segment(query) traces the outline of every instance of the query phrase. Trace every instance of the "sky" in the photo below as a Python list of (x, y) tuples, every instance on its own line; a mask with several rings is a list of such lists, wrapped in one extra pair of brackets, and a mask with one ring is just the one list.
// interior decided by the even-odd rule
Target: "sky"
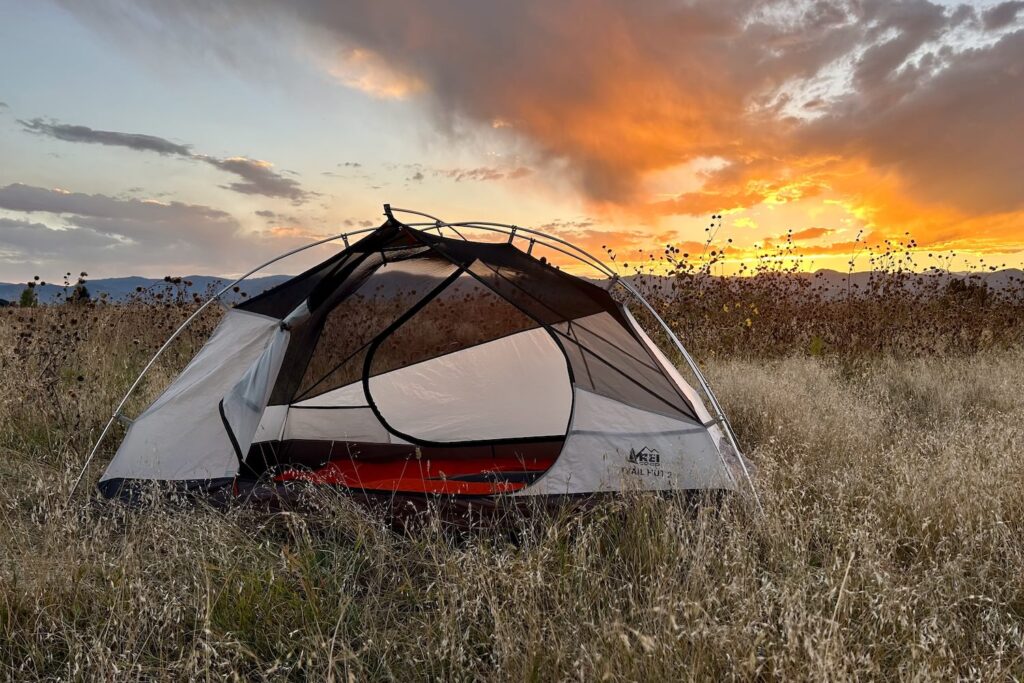
[[(803, 257), (800, 267), (845, 269), (866, 244), (913, 241), (918, 268), (943, 262), (988, 267), (1024, 265), (1024, 0), (963, 4), (908, 0), (568, 0), (561, 2), (258, 0), (0, 0), (0, 281), (50, 280), (84, 270), (92, 277), (236, 274), (277, 254), (335, 233), (379, 225), (384, 202), (455, 220), (487, 220), (540, 228), (597, 253), (611, 247), (619, 265), (660, 254), (667, 244), (696, 255), (712, 221), (729, 271), (790, 239)], [(281, 262), (271, 272), (298, 272), (334, 247), (322, 247)]]

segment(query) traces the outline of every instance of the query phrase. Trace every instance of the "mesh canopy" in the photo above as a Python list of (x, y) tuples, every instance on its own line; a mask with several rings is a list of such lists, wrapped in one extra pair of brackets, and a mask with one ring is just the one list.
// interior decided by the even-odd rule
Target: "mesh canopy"
[(563, 345), (572, 348), (580, 366), (576, 383), (598, 394), (658, 413), (697, 420), (688, 400), (680, 393), (675, 383), (665, 375), (663, 369), (639, 340), (606, 311), (592, 316), (555, 325), (555, 329), (563, 338)]
[(374, 349), (369, 375), (374, 376), (501, 338), (541, 326), (538, 322), (464, 272), (445, 289), (390, 332)]
[(271, 402), (294, 404), (345, 387), (528, 330), (546, 328), (564, 355), (573, 382), (591, 391), (663, 415), (697, 421), (692, 406), (633, 333), (620, 306), (605, 290), (527, 255), (509, 243), (477, 243), (440, 237), (390, 221), (331, 260), (282, 286), (280, 294), (269, 293), (248, 303), (259, 307), (300, 305), (296, 298), (305, 292), (309, 315), (296, 325)]
[[(510, 243), (478, 243), (432, 235), (391, 221), (318, 269), (282, 285), (278, 300), (299, 306), (294, 297), (305, 291), (311, 315), (296, 327), (272, 401), (293, 404), (363, 380), (533, 328), (544, 327), (552, 333), (565, 356), (575, 383), (599, 394), (663, 414), (697, 420), (692, 407), (636, 337), (617, 303), (605, 289), (567, 274), (520, 251)], [(262, 302), (255, 298), (250, 304), (269, 305), (272, 295)]]
[[(360, 380), (367, 351), (372, 343), (401, 316), (430, 295), (445, 279), (457, 272), (456, 267), (444, 259), (425, 255), (418, 259), (379, 264), (371, 276), (364, 279), (359, 288), (341, 301), (323, 317), (318, 337), (292, 401), (307, 399)], [(396, 362), (396, 368), (405, 365), (415, 346), (411, 344)]]

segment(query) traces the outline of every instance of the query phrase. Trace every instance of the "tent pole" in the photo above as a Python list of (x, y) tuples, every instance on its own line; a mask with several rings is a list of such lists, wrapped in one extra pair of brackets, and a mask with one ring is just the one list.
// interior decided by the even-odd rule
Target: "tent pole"
[[(454, 230), (461, 238), (466, 239), (454, 228), (464, 227), (506, 234), (512, 229), (536, 235), (563, 245), (578, 253), (570, 253), (551, 244), (538, 242), (544, 246), (556, 250), (574, 259), (599, 271), (610, 278), (618, 275), (609, 266), (596, 257), (570, 242), (538, 230), (507, 224), (479, 221), (465, 221), (446, 223), (437, 219), (436, 227), (448, 227)], [(434, 217), (416, 211), (393, 208), (392, 211), (421, 215), (430, 218)]]
[(348, 236), (371, 232), (376, 228), (368, 228), (332, 236), (288, 251), (254, 268), (224, 287), (202, 304), (177, 328), (152, 357), (131, 385), (104, 427), (92, 448), (67, 498), (65, 505), (69, 504), (104, 439), (134, 391), (157, 360), (184, 331), (209, 305), (218, 300), (233, 287), (255, 273), (276, 262), (307, 249), (339, 239), (347, 240)]
[(618, 283), (637, 299), (657, 321), (680, 353), (702, 387), (723, 426), (726, 435), (740, 463), (743, 472), (759, 509), (763, 514), (764, 509), (740, 449), (732, 427), (708, 381), (694, 360), (667, 323), (647, 300), (629, 282), (619, 279)]

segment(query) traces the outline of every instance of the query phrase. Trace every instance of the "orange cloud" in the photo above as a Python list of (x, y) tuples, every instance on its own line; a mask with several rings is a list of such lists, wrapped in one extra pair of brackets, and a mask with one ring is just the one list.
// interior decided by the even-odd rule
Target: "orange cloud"
[(370, 50), (357, 48), (343, 50), (337, 60), (326, 68), (329, 73), (346, 86), (359, 90), (379, 99), (404, 99), (424, 90), (424, 83), (414, 76), (396, 70), (376, 52)]
[(806, 229), (797, 231), (790, 234), (789, 237), (794, 241), (798, 241), (813, 240), (832, 233), (834, 232), (834, 230), (816, 227)]
[[(1024, 244), (1024, 120), (1019, 109), (1024, 97), (1024, 18), (1011, 11), (985, 12), (923, 0), (787, 2), (766, 3), (755, 0), (584, 0), (483, 3), (443, 0), (425, 4), (402, 0), (348, 3), (319, 0), (283, 5), (264, 0), (223, 0), (238, 7), (237, 16), (301, 27), (298, 43), (311, 36), (343, 55), (328, 68), (344, 83), (378, 97), (402, 98), (418, 92), (440, 130), (450, 134), (471, 120), (494, 139), (525, 143), (534, 154), (533, 175), (569, 171), (589, 212), (604, 219), (634, 219), (641, 228), (575, 236), (589, 245), (605, 242), (624, 250), (657, 244), (656, 234), (671, 217), (758, 210), (758, 229), (770, 234), (791, 228), (799, 235), (818, 223), (814, 212), (842, 207), (849, 222), (843, 230), (862, 230), (874, 242), (911, 233), (921, 247), (999, 253), (1018, 251)], [(646, 178), (704, 164), (710, 169), (698, 174), (696, 186), (656, 194), (644, 191)], [(838, 253), (850, 247), (847, 233), (816, 235), (820, 243), (800, 248)], [(139, 0), (171, 23), (175, 19), (155, 0)], [(204, 22), (188, 21), (182, 27), (193, 32)]]

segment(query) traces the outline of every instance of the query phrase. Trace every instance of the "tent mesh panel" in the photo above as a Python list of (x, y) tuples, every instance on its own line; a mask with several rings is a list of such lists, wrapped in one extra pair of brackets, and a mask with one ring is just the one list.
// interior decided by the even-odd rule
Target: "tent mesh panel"
[(324, 316), (319, 335), (298, 387), (293, 401), (307, 399), (360, 380), (367, 350), (372, 342), (400, 316), (427, 296), (443, 279), (456, 271), (455, 266), (440, 258), (421, 257), (416, 259), (375, 264), (376, 269), (357, 290), (339, 302)]
[(656, 363), (647, 350), (630, 332), (609, 315), (599, 314), (584, 319), (571, 321), (555, 327), (568, 338), (563, 344), (578, 346), (595, 392), (620, 401), (660, 413), (680, 416), (693, 420), (697, 419), (687, 400)]
[(370, 376), (378, 375), (524, 331), (540, 327), (540, 325), (470, 276), (464, 274), (391, 333), (374, 349), (370, 367)]
[[(540, 262), (510, 244), (469, 242), (436, 236), (389, 222), (308, 278), (317, 284), (284, 284), (309, 291), (308, 302), (314, 314), (296, 328), (271, 401), (290, 404), (362, 380), (368, 347), (378, 344), (369, 372), (373, 376), (540, 325), (553, 329), (569, 360), (576, 383), (600, 394), (645, 409), (695, 420), (695, 411), (632, 332), (617, 303), (606, 290)], [(440, 295), (430, 289), (459, 268), (465, 268), (475, 282), (463, 274)], [(421, 303), (425, 306), (402, 325), (394, 323)]]

